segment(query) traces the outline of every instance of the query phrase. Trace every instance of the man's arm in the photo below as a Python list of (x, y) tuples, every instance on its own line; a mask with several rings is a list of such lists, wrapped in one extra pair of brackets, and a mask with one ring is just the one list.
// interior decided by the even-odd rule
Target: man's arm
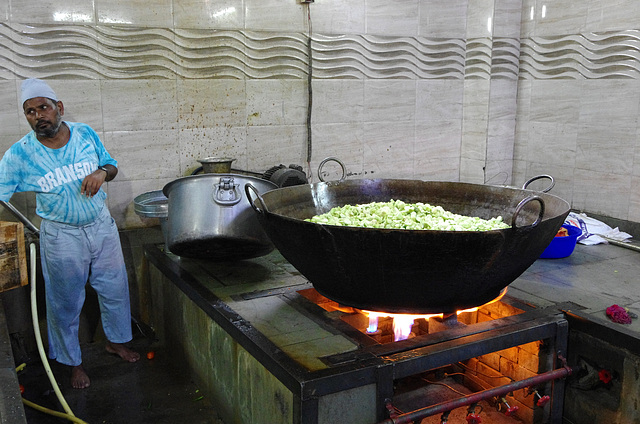
[(94, 196), (97, 193), (104, 182), (113, 180), (118, 173), (118, 169), (112, 165), (108, 164), (99, 167), (96, 171), (86, 176), (82, 182), (81, 187), (81, 194), (90, 197)]

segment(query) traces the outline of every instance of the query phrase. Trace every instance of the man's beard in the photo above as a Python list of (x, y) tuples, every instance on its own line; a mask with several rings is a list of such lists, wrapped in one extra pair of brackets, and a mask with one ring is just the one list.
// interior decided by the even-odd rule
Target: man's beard
[(54, 121), (49, 124), (52, 124), (43, 128), (38, 128), (37, 122), (33, 129), (37, 136), (47, 138), (53, 138), (58, 132), (62, 123), (61, 114), (58, 112)]

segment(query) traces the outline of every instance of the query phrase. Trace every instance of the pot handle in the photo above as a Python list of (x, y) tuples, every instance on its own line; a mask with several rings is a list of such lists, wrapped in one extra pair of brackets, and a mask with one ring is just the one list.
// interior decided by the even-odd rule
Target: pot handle
[[(267, 207), (255, 186), (250, 183), (246, 183), (244, 189), (245, 189), (245, 193), (249, 202), (251, 206), (257, 213), (264, 214), (269, 212)], [(256, 197), (259, 201), (261, 205), (262, 209), (258, 208), (255, 203), (250, 191), (253, 191)]]
[(328, 157), (321, 161), (321, 162), (318, 167), (318, 177), (321, 182), (325, 182), (324, 178), (323, 178), (321, 173), (322, 169), (326, 163), (330, 161), (334, 161), (338, 163), (342, 169), (342, 175), (340, 179), (337, 181), (343, 181), (346, 177), (346, 167), (342, 161), (335, 157)]
[(520, 212), (526, 204), (532, 201), (538, 201), (540, 204), (540, 211), (538, 216), (535, 222), (528, 226), (526, 226), (532, 228), (538, 225), (541, 221), (543, 217), (545, 210), (545, 205), (544, 200), (540, 197), (535, 195), (531, 195), (520, 201), (516, 208), (512, 217), (512, 227), (516, 229), (516, 220)]
[(555, 183), (554, 179), (553, 177), (549, 175), (543, 174), (544, 175), (539, 175), (532, 178), (525, 182), (523, 186), (522, 185), (522, 189), (527, 189), (528, 186), (533, 182), (540, 179), (546, 178), (550, 180), (550, 185), (545, 189), (541, 191), (545, 193), (548, 192), (554, 187)]

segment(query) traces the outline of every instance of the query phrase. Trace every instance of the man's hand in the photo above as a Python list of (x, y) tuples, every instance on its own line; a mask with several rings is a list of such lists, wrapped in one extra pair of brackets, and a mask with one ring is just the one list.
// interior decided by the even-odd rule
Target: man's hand
[(104, 170), (98, 169), (84, 178), (81, 185), (81, 194), (86, 196), (90, 198), (94, 196), (98, 192), (100, 188), (107, 178), (107, 174)]

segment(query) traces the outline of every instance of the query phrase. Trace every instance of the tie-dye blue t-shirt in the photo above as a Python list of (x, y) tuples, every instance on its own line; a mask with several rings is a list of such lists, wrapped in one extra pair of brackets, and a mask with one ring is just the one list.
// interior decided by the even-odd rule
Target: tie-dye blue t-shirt
[(80, 194), (81, 184), (85, 176), (95, 171), (99, 165), (109, 164), (117, 166), (117, 162), (109, 155), (96, 132), (86, 124), (69, 122), (63, 122), (70, 128), (70, 138), (67, 144), (59, 149), (51, 149), (41, 144), (32, 131), (8, 149), (0, 162), (0, 200), (9, 201), (14, 192), (36, 191), (36, 212), (41, 218), (73, 225), (83, 225), (93, 222), (105, 205), (106, 194), (101, 188), (97, 194), (90, 198)]

